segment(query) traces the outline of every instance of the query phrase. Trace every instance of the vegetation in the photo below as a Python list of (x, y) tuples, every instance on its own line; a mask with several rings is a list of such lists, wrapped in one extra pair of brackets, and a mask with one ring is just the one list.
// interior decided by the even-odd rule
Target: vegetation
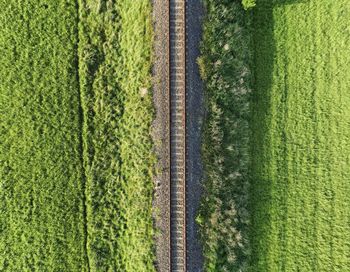
[(204, 253), (206, 271), (240, 271), (247, 268), (250, 251), (249, 242), (247, 238), (250, 217), (247, 209), (248, 205), (249, 182), (248, 173), (250, 160), (249, 155), (249, 145), (250, 131), (248, 122), (250, 114), (249, 103), (251, 92), (251, 82), (250, 63), (252, 59), (250, 52), (250, 35), (249, 31), (250, 17), (246, 15), (239, 0), (234, 1), (216, 0), (206, 0), (207, 17), (204, 29), (204, 37), (202, 47), (202, 57), (198, 60), (202, 76), (206, 84), (206, 102), (207, 114), (203, 138), (203, 159), (205, 167), (204, 194), (199, 215), (197, 219), (200, 227)]
[(153, 114), (150, 87), (151, 48), (152, 44), (150, 0), (127, 1), (105, 1), (83, 0), (77, 2), (68, 0), (30, 0), (20, 1), (12, 0), (11, 4), (0, 0), (0, 65), (0, 188), (0, 271), (154, 271), (153, 261), (151, 201), (153, 184), (151, 178), (154, 160), (151, 150), (150, 127)]
[(153, 255), (152, 244), (153, 234), (151, 213), (153, 185), (151, 177), (154, 159), (152, 155), (150, 136), (150, 127), (152, 119), (151, 80), (150, 75), (152, 38), (150, 17), (151, 9), (149, 0), (106, 2), (102, 4), (93, 0), (87, 0), (80, 3), (80, 29), (79, 33), (80, 83), (84, 116), (84, 155), (86, 180), (88, 236), (87, 245), (90, 262), (90, 270), (95, 271), (153, 271)]
[[(345, 271), (350, 265), (350, 244), (346, 242), (350, 237), (350, 197), (349, 143), (350, 133), (348, 121), (350, 116), (349, 105), (350, 60), (347, 48), (350, 41), (350, 35), (347, 30), (350, 17), (350, 7), (345, 0), (332, 1), (260, 0), (253, 12), (248, 14), (239, 8), (239, 1), (206, 0), (208, 15), (205, 26), (202, 56), (199, 61), (202, 75), (206, 82), (207, 107), (208, 111), (205, 130), (203, 155), (206, 173), (205, 192), (199, 217), (207, 271)], [(254, 82), (248, 68), (253, 66)], [(254, 59), (250, 59), (250, 52), (254, 52)], [(254, 90), (250, 95), (250, 85)]]
[(279, 1), (261, 0), (254, 10), (255, 84), (252, 107), (252, 128), (254, 132), (252, 139), (252, 204), (251, 208), (252, 216), (252, 264), (255, 271), (345, 271), (349, 269), (350, 235), (350, 183), (349, 146), (350, 131), (349, 126), (350, 108), (349, 81), (350, 56), (348, 50), (350, 35), (348, 29), (350, 17), (350, 7), (347, 0), (337, 0)]
[(256, 6), (256, 0), (242, 0), (242, 4), (245, 10), (247, 10), (252, 8)]
[(76, 8), (72, 1), (58, 0), (48, 0), (44, 4), (34, 0), (18, 1), (13, 0), (10, 5), (7, 1), (0, 1), (0, 128), (0, 271), (88, 271), (85, 244), (85, 237), (83, 177), (81, 154), (81, 141), (79, 109), (79, 96), (76, 49), (77, 39)]

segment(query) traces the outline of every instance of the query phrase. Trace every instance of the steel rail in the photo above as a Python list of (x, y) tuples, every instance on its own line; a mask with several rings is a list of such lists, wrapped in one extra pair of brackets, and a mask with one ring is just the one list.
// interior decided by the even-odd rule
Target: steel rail
[(170, 263), (172, 272), (182, 272), (186, 271), (186, 172), (186, 87), (185, 83), (186, 71), (186, 23), (185, 18), (186, 0), (169, 0), (169, 54), (170, 76), (169, 80), (170, 102), (170, 199), (170, 256), (171, 260)]

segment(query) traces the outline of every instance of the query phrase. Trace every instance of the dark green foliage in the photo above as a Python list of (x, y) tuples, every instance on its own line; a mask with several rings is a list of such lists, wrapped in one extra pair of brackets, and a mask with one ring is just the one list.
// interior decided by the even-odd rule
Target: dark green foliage
[(248, 264), (250, 249), (247, 233), (249, 225), (248, 201), (249, 183), (248, 173), (249, 165), (249, 129), (248, 120), (250, 115), (249, 104), (251, 90), (250, 55), (250, 36), (248, 31), (250, 20), (242, 8), (240, 1), (230, 1), (206, 0), (207, 13), (202, 48), (202, 56), (199, 60), (200, 69), (206, 85), (206, 99), (207, 115), (203, 138), (203, 157), (205, 169), (204, 192), (200, 213), (197, 219), (200, 226), (204, 250), (206, 271), (240, 271), (246, 269)]
[(44, 2), (36, 0), (0, 1), (0, 164), (0, 271), (88, 271), (85, 244), (83, 176), (81, 154), (79, 91), (77, 64), (77, 27), (76, 20), (77, 10), (74, 2), (67, 0), (48, 0)]
[(80, 65), (80, 82), (84, 114), (84, 156), (87, 181), (86, 189), (88, 213), (88, 254), (92, 271), (154, 271), (152, 245), (153, 234), (151, 209), (153, 188), (152, 171), (154, 161), (150, 136), (150, 128), (153, 114), (152, 107), (150, 78), (152, 37), (150, 20), (151, 8), (149, 0), (106, 2), (97, 2), (93, 0), (81, 1), (80, 2), (80, 41), (79, 45)]

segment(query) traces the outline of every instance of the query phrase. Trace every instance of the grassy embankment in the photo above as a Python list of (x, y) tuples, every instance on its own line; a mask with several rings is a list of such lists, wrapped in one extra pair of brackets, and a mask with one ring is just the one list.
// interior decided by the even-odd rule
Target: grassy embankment
[(150, 136), (150, 124), (153, 116), (151, 94), (151, 80), (150, 76), (152, 36), (151, 29), (151, 8), (149, 0), (106, 2), (97, 2), (93, 0), (80, 2), (80, 29), (79, 34), (80, 82), (84, 114), (84, 156), (87, 181), (86, 188), (87, 199), (88, 243), (88, 253), (90, 261), (90, 268), (94, 271), (153, 271), (153, 233), (151, 212), (153, 184), (151, 175), (154, 161)]
[(206, 85), (205, 89), (207, 113), (203, 138), (203, 158), (205, 170), (204, 191), (200, 213), (198, 217), (203, 244), (206, 271), (238, 271), (247, 267), (250, 249), (247, 234), (249, 223), (248, 203), (249, 183), (248, 173), (249, 167), (249, 126), (248, 122), (250, 114), (249, 102), (251, 94), (251, 80), (250, 65), (251, 59), (250, 34), (248, 30), (250, 23), (250, 18), (244, 10), (240, 1), (206, 0), (207, 14), (206, 22), (204, 26), (204, 37), (202, 47), (202, 56), (199, 60), (202, 76)]
[(0, 271), (89, 271), (153, 271), (151, 201), (153, 160), (149, 133), (152, 116), (150, 87), (151, 45), (151, 8), (148, 0), (108, 2), (84, 1), (74, 2), (66, 0), (50, 1), (27, 0), (0, 3), (0, 53), (0, 112)]
[(81, 154), (81, 147), (79, 91), (76, 50), (77, 41), (76, 6), (72, 1), (49, 0), (44, 3), (34, 0), (18, 1), (0, 1), (0, 179), (0, 271), (87, 271), (87, 258), (85, 249), (83, 176)]
[(255, 75), (256, 79), (252, 107), (253, 111), (252, 120), (254, 134), (252, 140), (253, 167), (252, 190), (252, 271), (346, 271), (350, 268), (350, 223), (350, 158), (350, 91), (350, 56), (349, 52), (350, 36), (349, 26), (350, 16), (350, 6), (347, 0), (336, 0), (280, 1), (260, 0), (254, 11)]

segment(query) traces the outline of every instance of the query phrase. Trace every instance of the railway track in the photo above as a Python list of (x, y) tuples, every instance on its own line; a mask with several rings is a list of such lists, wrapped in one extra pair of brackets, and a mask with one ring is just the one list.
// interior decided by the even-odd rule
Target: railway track
[(186, 76), (186, 20), (185, 16), (186, 8), (186, 0), (169, 0), (169, 40), (170, 46), (169, 50), (170, 76), (170, 84), (169, 88), (170, 92), (170, 183), (170, 257), (171, 272), (182, 272), (186, 271), (186, 179), (186, 107), (186, 86), (185, 82)]

